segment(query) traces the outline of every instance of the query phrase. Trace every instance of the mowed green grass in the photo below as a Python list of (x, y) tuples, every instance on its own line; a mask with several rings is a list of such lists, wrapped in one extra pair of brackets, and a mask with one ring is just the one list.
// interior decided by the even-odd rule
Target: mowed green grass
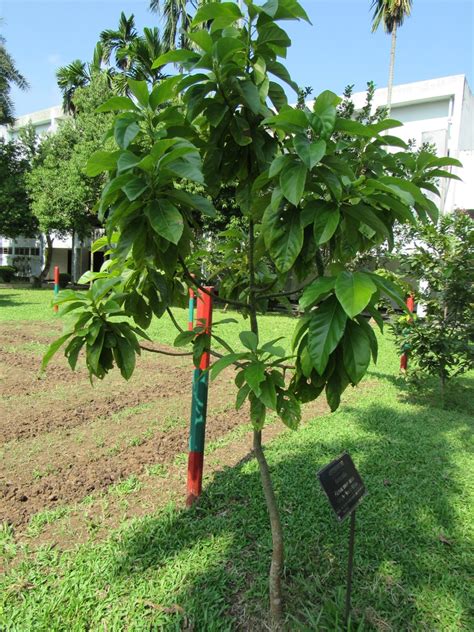
[[(445, 409), (441, 408), (435, 384), (412, 393), (398, 377), (398, 359), (390, 339), (380, 340), (380, 359), (361, 388), (350, 394), (336, 414), (320, 416), (296, 432), (287, 432), (267, 446), (267, 453), (280, 504), (286, 539), (286, 561), (284, 583), (288, 630), (340, 630), (347, 557), (348, 523), (337, 523), (317, 482), (316, 471), (346, 449), (352, 456), (370, 492), (358, 509), (353, 599), (354, 629), (390, 631), (449, 631), (474, 629), (472, 572), (474, 567), (474, 480), (472, 426), (474, 408), (472, 374), (450, 386)], [(235, 467), (222, 470), (206, 487), (199, 505), (188, 511), (172, 505), (153, 515), (127, 521), (103, 543), (89, 543), (63, 553), (51, 545), (34, 552), (15, 544), (10, 529), (4, 528), (0, 541), (6, 560), (6, 572), (0, 584), (0, 629), (9, 631), (120, 630), (261, 630), (267, 613), (267, 575), (271, 541), (256, 461), (247, 460)], [(291, 319), (268, 317), (261, 328), (263, 338), (276, 337), (280, 330), (292, 331)], [(169, 326), (156, 325), (161, 340)], [(21, 553), (22, 560), (15, 564), (15, 556)]]

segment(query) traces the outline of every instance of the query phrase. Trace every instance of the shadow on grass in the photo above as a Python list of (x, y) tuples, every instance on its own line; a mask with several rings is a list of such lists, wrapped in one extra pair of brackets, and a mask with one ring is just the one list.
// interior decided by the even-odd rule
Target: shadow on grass
[[(268, 451), (283, 518), (286, 540), (285, 588), (290, 630), (342, 630), (335, 619), (340, 613), (332, 602), (345, 583), (347, 552), (347, 523), (338, 526), (316, 482), (316, 471), (343, 450), (349, 451), (358, 465), (369, 492), (358, 513), (353, 604), (357, 619), (363, 619), (362, 629), (406, 630), (411, 629), (453, 629), (466, 622), (469, 601), (465, 588), (469, 579), (468, 546), (460, 514), (464, 501), (463, 471), (458, 470), (454, 456), (466, 439), (466, 416), (449, 415), (449, 423), (442, 423), (426, 409), (415, 419), (388, 406), (372, 405), (364, 409), (348, 408), (332, 419), (319, 419), (316, 423), (341, 423), (340, 440), (323, 441), (324, 431), (314, 437), (310, 428), (272, 443)], [(257, 469), (253, 460), (218, 474), (206, 490), (198, 506), (189, 512), (171, 513), (166, 517), (146, 519), (123, 537), (115, 570), (120, 577), (163, 571), (162, 581), (171, 581), (167, 564), (176, 568), (188, 563), (188, 575), (170, 591), (169, 598), (182, 607), (198, 630), (231, 629), (255, 630), (266, 629), (266, 577), (271, 544)], [(347, 433), (347, 423), (360, 430)], [(183, 622), (184, 614), (176, 614), (174, 619)], [(221, 552), (217, 557), (213, 554), (216, 543)]]
[(24, 302), (18, 300), (18, 297), (13, 294), (5, 293), (5, 291), (0, 288), (0, 307), (13, 307), (18, 305), (27, 304)]
[[(335, 415), (320, 417), (296, 433), (285, 433), (266, 448), (278, 496), (286, 537), (285, 596), (289, 630), (342, 631), (340, 620), (346, 572), (348, 524), (336, 522), (316, 479), (316, 471), (346, 449), (353, 457), (370, 492), (358, 509), (353, 600), (355, 630), (403, 631), (472, 629), (468, 617), (471, 602), (468, 592), (471, 569), (471, 549), (467, 537), (470, 521), (466, 496), (469, 456), (468, 416), (455, 411), (443, 412), (405, 404), (383, 405), (383, 389), (379, 388), (361, 398), (356, 407), (346, 405)], [(154, 630), (186, 630), (195, 632), (252, 631), (267, 630), (267, 576), (271, 544), (268, 521), (255, 460), (247, 457), (235, 467), (224, 469), (207, 485), (198, 505), (187, 511), (173, 508), (127, 523), (104, 544), (90, 545), (62, 559), (53, 551), (44, 553), (41, 561), (12, 577), (4, 612), (10, 629), (34, 630), (97, 629), (149, 631)]]
[(469, 374), (456, 377), (447, 382), (444, 403), (442, 399), (440, 383), (438, 379), (431, 377), (415, 378), (411, 376), (394, 375), (389, 373), (383, 373), (371, 370), (370, 375), (378, 379), (388, 381), (398, 389), (398, 399), (406, 403), (448, 410), (454, 409), (474, 415), (474, 378)]

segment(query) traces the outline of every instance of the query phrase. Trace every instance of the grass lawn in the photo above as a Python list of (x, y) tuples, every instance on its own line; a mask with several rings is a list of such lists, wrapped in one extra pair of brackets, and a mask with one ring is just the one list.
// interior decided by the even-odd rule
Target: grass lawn
[[(352, 456), (369, 491), (358, 512), (353, 597), (354, 629), (388, 631), (449, 631), (474, 629), (472, 572), (474, 567), (474, 476), (472, 438), (474, 404), (472, 375), (460, 379), (449, 388), (446, 407), (441, 409), (435, 384), (414, 393), (398, 377), (398, 359), (390, 339), (381, 340), (380, 359), (359, 389), (349, 392), (337, 413), (318, 417), (296, 432), (286, 432), (268, 445), (266, 450), (278, 494), (286, 538), (285, 594), (288, 630), (339, 630), (346, 570), (348, 522), (338, 525), (317, 482), (316, 471), (346, 449)], [(0, 584), (0, 629), (8, 631), (108, 631), (193, 630), (197, 631), (264, 630), (267, 607), (267, 573), (271, 541), (256, 462), (246, 458), (238, 466), (219, 471), (205, 489), (200, 503), (189, 512), (173, 505), (150, 516), (126, 520), (105, 542), (89, 542), (64, 553), (49, 545), (34, 552), (15, 543), (7, 526), (0, 534), (0, 549), (6, 559), (6, 572)], [(56, 322), (48, 307), (52, 292), (1, 290), (0, 295), (0, 320), (29, 319)], [(262, 337), (266, 339), (291, 332), (291, 319), (272, 315), (263, 320)], [(167, 344), (175, 337), (169, 321), (153, 324), (153, 337)], [(232, 337), (237, 340), (238, 327), (232, 326)]]

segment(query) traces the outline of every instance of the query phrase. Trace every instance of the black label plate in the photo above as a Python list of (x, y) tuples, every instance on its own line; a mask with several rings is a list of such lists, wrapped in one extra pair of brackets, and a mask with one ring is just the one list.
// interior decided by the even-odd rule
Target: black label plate
[(366, 494), (366, 489), (360, 476), (349, 454), (345, 453), (318, 471), (317, 475), (320, 483), (339, 521), (343, 521), (357, 506), (360, 501)]

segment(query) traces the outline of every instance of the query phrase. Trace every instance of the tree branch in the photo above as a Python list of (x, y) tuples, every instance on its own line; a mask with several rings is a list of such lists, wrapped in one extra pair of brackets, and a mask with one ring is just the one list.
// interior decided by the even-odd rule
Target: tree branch
[(188, 281), (194, 286), (201, 290), (203, 293), (208, 295), (218, 302), (225, 304), (233, 305), (237, 307), (246, 308), (249, 306), (246, 303), (228, 298), (224, 298), (215, 293), (208, 290), (200, 284), (190, 272), (181, 256), (179, 256), (179, 260), (183, 269), (184, 274)]
[(166, 308), (166, 310), (172, 322), (177, 330), (181, 333), (184, 331), (177, 321), (170, 308)]
[(140, 345), (140, 349), (150, 352), (164, 355), (169, 356), (178, 356), (176, 357), (185, 356), (191, 356), (194, 354), (191, 352), (177, 353), (154, 349), (150, 348)]

